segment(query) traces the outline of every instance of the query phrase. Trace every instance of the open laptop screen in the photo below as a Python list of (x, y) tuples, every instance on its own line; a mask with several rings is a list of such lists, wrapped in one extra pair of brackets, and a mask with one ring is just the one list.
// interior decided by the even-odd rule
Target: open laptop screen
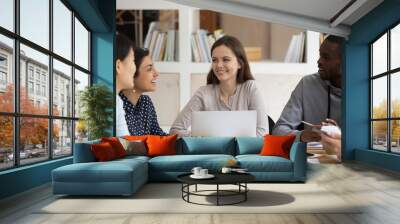
[(197, 111), (192, 113), (191, 136), (208, 136), (241, 137), (256, 137), (257, 113), (254, 109), (251, 111)]

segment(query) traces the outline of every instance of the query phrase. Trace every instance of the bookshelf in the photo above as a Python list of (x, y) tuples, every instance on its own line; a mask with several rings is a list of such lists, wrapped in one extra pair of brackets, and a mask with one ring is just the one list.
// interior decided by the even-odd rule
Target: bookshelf
[[(165, 88), (161, 88), (165, 93), (150, 93), (149, 96), (154, 96), (153, 100), (155, 104), (161, 125), (166, 130), (168, 130), (178, 112), (184, 107), (197, 87), (205, 84), (205, 76), (209, 71), (211, 63), (197, 63), (192, 61), (191, 35), (200, 28), (200, 9), (177, 4), (161, 0), (144, 1), (132, 0), (117, 0), (117, 10), (178, 10), (178, 22), (179, 30), (177, 34), (179, 39), (178, 44), (179, 51), (177, 61), (171, 62), (155, 62), (156, 67), (160, 73), (160, 77), (164, 77), (169, 79), (169, 83), (175, 83), (170, 89), (177, 98), (172, 100), (165, 96), (169, 91)], [(279, 117), (280, 113), (297, 83), (304, 75), (311, 74), (317, 72), (317, 64), (319, 49), (320, 33), (311, 31), (305, 31), (306, 36), (305, 41), (305, 48), (306, 62), (302, 63), (288, 63), (265, 59), (261, 61), (254, 62), (250, 62), (251, 70), (257, 81), (260, 80), (257, 84), (261, 90), (271, 116), (276, 121)], [(194, 80), (200, 80), (204, 83), (193, 83)], [(158, 101), (157, 97), (163, 98)], [(170, 104), (175, 105), (173, 109)], [(282, 89), (282, 85), (287, 85), (283, 88)], [(174, 82), (170, 79), (176, 79)], [(162, 79), (158, 83), (162, 83)], [(165, 114), (169, 114), (167, 118)]]

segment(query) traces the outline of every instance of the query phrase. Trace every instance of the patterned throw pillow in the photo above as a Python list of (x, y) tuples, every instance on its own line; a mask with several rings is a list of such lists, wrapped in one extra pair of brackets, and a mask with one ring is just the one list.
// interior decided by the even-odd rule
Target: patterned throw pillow
[(126, 155), (136, 155), (145, 156), (147, 155), (147, 151), (146, 146), (144, 142), (140, 140), (127, 140), (123, 138), (119, 138), (119, 140), (121, 143), (126, 152)]

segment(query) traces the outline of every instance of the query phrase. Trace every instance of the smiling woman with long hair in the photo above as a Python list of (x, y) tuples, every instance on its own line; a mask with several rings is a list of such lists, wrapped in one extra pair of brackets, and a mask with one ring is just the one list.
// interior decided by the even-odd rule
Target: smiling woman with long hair
[(212, 63), (210, 71), (207, 77), (207, 85), (199, 88), (184, 108), (180, 113), (171, 127), (170, 134), (177, 134), (180, 136), (186, 136), (190, 135), (188, 129), (191, 124), (192, 111), (224, 111), (247, 110), (257, 110), (257, 135), (262, 136), (268, 132), (268, 126), (267, 115), (261, 94), (257, 88), (250, 70), (249, 64), (243, 47), (239, 40), (231, 36), (224, 36), (216, 41), (211, 48)]
[(153, 104), (151, 98), (143, 93), (148, 92), (152, 92), (156, 90), (157, 80), (159, 74), (153, 63), (148, 50), (143, 48), (135, 48), (135, 64), (137, 69), (134, 75), (134, 87), (131, 89), (126, 89), (119, 94), (123, 102), (123, 107), (125, 111), (125, 117), (130, 135), (167, 135), (160, 127), (157, 119), (157, 115)]

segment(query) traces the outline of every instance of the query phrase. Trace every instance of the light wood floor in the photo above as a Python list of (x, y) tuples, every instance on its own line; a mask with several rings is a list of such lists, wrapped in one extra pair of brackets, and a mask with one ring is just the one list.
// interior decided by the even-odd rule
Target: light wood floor
[(357, 163), (346, 163), (342, 164), (313, 164), (309, 165), (308, 182), (319, 184), (349, 202), (353, 201), (362, 201), (368, 205), (362, 209), (362, 213), (352, 214), (41, 214), (33, 213), (37, 208), (54, 200), (49, 185), (43, 186), (28, 192), (0, 201), (0, 223), (27, 223), (31, 224), (70, 223), (84, 223), (127, 224), (131, 223), (144, 224), (170, 224), (190, 223), (195, 224), (217, 224), (224, 223), (233, 224), (244, 223), (248, 224), (257, 223), (302, 223), (306, 224), (321, 223), (363, 223), (396, 224), (400, 223), (400, 174), (394, 173)]

